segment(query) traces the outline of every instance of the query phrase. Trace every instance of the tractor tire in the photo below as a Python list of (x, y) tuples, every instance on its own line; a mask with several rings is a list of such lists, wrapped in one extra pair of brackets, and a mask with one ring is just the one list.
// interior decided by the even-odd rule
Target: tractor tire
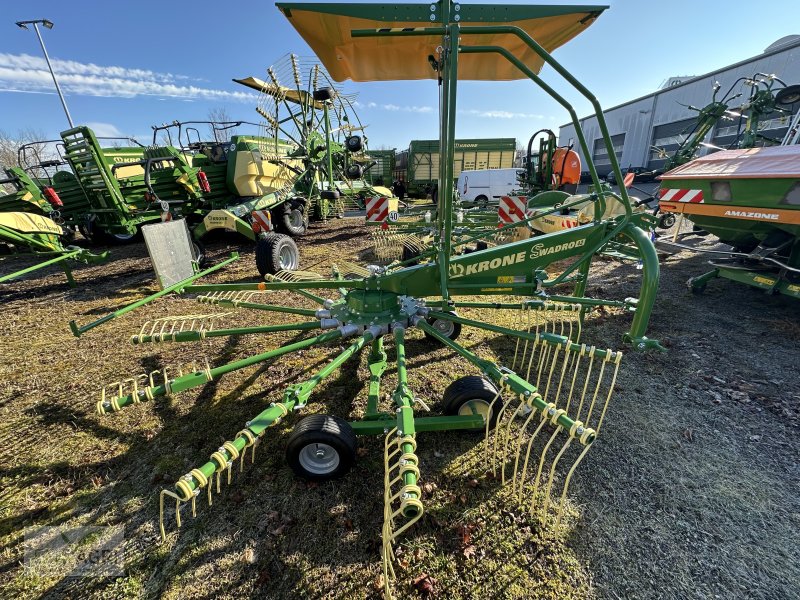
[(285, 234), (269, 233), (258, 238), (256, 246), (256, 267), (262, 277), (268, 274), (274, 274), (280, 271), (290, 271), (299, 269), (299, 251), (293, 239)]
[(477, 411), (486, 419), (488, 414), (489, 428), (495, 428), (503, 401), (502, 397), (497, 398), (498, 389), (491, 381), (479, 376), (470, 375), (459, 378), (451, 383), (444, 392), (442, 402), (444, 413), (448, 415), (470, 415)]
[(278, 230), (288, 235), (296, 237), (305, 235), (308, 230), (308, 218), (303, 209), (301, 204), (286, 202), (274, 210), (275, 216), (274, 221)]
[[(462, 327), (460, 323), (430, 317), (426, 318), (426, 322), (444, 337), (453, 340), (457, 339), (460, 334)], [(427, 332), (424, 332), (427, 339), (434, 341), (438, 341), (438, 339), (434, 337)]]
[(97, 230), (99, 236), (105, 239), (110, 244), (119, 246), (132, 244), (138, 242), (141, 238), (141, 231), (137, 228), (136, 233), (111, 233), (104, 230)]
[(355, 434), (348, 422), (335, 416), (321, 415), (311, 415), (300, 421), (293, 431), (287, 443), (286, 452), (287, 462), (296, 475), (310, 481), (325, 481), (339, 478), (347, 474), (355, 463), (357, 443)]

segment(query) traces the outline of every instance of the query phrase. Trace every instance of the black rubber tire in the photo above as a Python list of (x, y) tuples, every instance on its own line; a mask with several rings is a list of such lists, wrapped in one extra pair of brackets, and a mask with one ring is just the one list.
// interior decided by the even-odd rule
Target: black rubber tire
[(313, 91), (313, 97), (315, 101), (327, 101), (333, 99), (335, 93), (333, 89), (329, 87), (325, 87)]
[(303, 209), (302, 204), (286, 202), (273, 210), (274, 222), (279, 231), (291, 236), (302, 236), (306, 234), (308, 230), (308, 218)]
[(658, 227), (662, 229), (668, 229), (675, 225), (676, 219), (675, 215), (671, 213), (665, 213), (660, 216), (658, 223)]
[(203, 268), (207, 262), (206, 251), (204, 246), (200, 242), (196, 240), (191, 241), (195, 255), (195, 259), (197, 264), (199, 268)]
[[(458, 415), (462, 408), (471, 401), (478, 400), (484, 401), (490, 405), (497, 395), (497, 387), (490, 381), (480, 376), (471, 375), (459, 378), (451, 383), (444, 392), (442, 400), (443, 411), (447, 415)], [(497, 399), (490, 413), (489, 420), (489, 428), (495, 428), (503, 401), (502, 397)]]
[(361, 137), (362, 136), (354, 135), (346, 138), (345, 141), (345, 146), (349, 152), (357, 152), (363, 149), (363, 141)]
[(489, 200), (487, 196), (482, 194), (476, 197), (474, 203), (479, 204), (484, 207), (488, 205)]
[(790, 85), (778, 91), (775, 96), (775, 102), (780, 105), (790, 105), (800, 101), (800, 85)]
[[(339, 478), (347, 474), (355, 462), (357, 445), (355, 433), (347, 421), (334, 416), (324, 415), (310, 415), (301, 420), (294, 429), (287, 443), (286, 452), (287, 463), (296, 475), (310, 481), (326, 481)], [(338, 463), (331, 467), (330, 472), (312, 472), (303, 463), (304, 449), (317, 444), (324, 444), (335, 451), (338, 456)]]
[[(258, 272), (262, 277), (268, 274), (274, 274), (282, 270), (296, 270), (299, 266), (299, 251), (293, 239), (287, 235), (275, 233), (268, 233), (259, 237), (256, 244), (256, 264)], [(285, 269), (281, 259), (281, 254), (282, 250), (289, 252), (294, 254), (295, 266), (291, 269)]]
[(141, 230), (137, 228), (137, 231), (133, 234), (116, 234), (102, 231), (102, 235), (109, 244), (120, 246), (132, 244), (141, 240)]
[(320, 198), (328, 200), (336, 200), (340, 198), (340, 194), (338, 190), (322, 190), (320, 193)]
[(347, 167), (346, 171), (346, 175), (348, 179), (353, 180), (359, 179), (363, 177), (364, 171), (363, 166), (359, 164), (352, 164)]
[[(442, 323), (452, 324), (452, 328), (449, 328), (449, 332), (439, 331), (436, 325), (440, 320), (429, 316), (426, 320), (428, 324), (435, 328), (446, 337), (451, 340), (455, 340), (459, 337), (462, 327), (460, 323), (441, 320)], [(440, 341), (427, 332), (424, 332), (426, 338), (433, 341)]]

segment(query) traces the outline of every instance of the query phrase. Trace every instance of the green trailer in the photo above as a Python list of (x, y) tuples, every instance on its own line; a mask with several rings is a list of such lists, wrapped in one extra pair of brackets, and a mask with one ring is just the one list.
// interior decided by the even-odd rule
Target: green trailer
[[(516, 140), (512, 138), (488, 138), (486, 139), (466, 139), (456, 140), (453, 156), (453, 184), (457, 179), (461, 172), (466, 170), (512, 168), (514, 164), (516, 149)], [(422, 198), (434, 192), (438, 179), (440, 157), (439, 140), (412, 140), (408, 148), (405, 178), (408, 196)]]
[(373, 185), (382, 186), (391, 186), (396, 165), (396, 149), (389, 150), (368, 150), (369, 164), (374, 163), (366, 171), (364, 177), (366, 181)]

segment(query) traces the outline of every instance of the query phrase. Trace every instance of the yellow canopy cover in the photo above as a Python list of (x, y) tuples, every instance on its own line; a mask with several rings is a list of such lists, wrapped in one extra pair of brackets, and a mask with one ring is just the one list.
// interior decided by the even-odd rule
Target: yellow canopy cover
[[(437, 27), (441, 24), (430, 20), (431, 14), (439, 15), (441, 4), (435, 4), (437, 11), (431, 11), (431, 4), (365, 4), (277, 3), (278, 7), (310, 46), (336, 81), (367, 81), (433, 79), (437, 76), (427, 60), (442, 43), (441, 35), (352, 37), (351, 30)], [(537, 73), (542, 68), (543, 60), (516, 36), (508, 34), (469, 34), (469, 25), (511, 25), (521, 28), (549, 52), (576, 36), (591, 24), (607, 6), (560, 6), (462, 5), (458, 13), (462, 32), (461, 44), (465, 46), (490, 45), (506, 48)], [(495, 53), (463, 54), (459, 57), (459, 80), (510, 80), (527, 78), (503, 57)]]

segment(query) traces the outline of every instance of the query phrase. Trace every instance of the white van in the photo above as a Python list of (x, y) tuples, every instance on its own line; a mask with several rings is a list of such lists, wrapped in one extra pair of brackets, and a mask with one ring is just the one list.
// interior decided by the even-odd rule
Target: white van
[(497, 202), (498, 197), (508, 195), (514, 190), (522, 187), (517, 177), (524, 176), (524, 170), (517, 168), (507, 168), (503, 169), (489, 169), (462, 171), (458, 178), (457, 185), (457, 190), (462, 201), (484, 204), (488, 202)]

